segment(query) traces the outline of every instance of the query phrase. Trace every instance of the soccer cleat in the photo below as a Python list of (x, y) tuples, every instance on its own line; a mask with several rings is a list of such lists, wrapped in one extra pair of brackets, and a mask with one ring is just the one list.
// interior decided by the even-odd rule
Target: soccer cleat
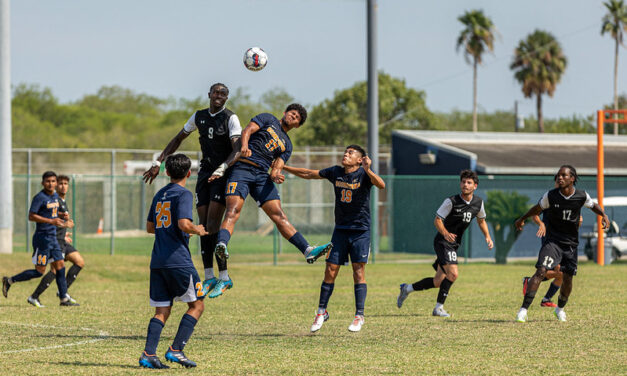
[(162, 363), (156, 355), (147, 355), (145, 351), (144, 351), (140, 357), (139, 360), (139, 365), (142, 367), (156, 369), (169, 369), (170, 367)]
[(75, 300), (71, 299), (69, 299), (66, 295), (66, 298), (60, 301), (60, 306), (81, 306)]
[(567, 320), (566, 314), (564, 310), (563, 309), (555, 308), (554, 313), (558, 320), (558, 321), (562, 322), (566, 322)]
[[(72, 298), (69, 294), (66, 293), (65, 297), (71, 302), (77, 305), (78, 305), (76, 300)], [(56, 292), (57, 297), (59, 297), (59, 293), (57, 290), (57, 294)]]
[(522, 291), (523, 295), (526, 295), (527, 290), (530, 277), (523, 277), (523, 287)]
[(187, 368), (197, 367), (196, 363), (188, 359), (182, 351), (173, 350), (171, 346), (170, 346), (168, 350), (165, 354), (165, 357), (167, 361), (174, 362), (178, 363)]
[(358, 332), (362, 329), (361, 328), (365, 321), (364, 318), (364, 316), (358, 315), (356, 315), (350, 326), (349, 324), (348, 330), (352, 332)]
[(521, 307), (517, 314), (516, 319), (517, 322), (526, 322), (527, 320), (527, 309)]
[(445, 311), (443, 307), (434, 308), (434, 309), (432, 313), (432, 316), (446, 317), (450, 317), (450, 314)]
[(323, 323), (329, 319), (329, 315), (327, 311), (325, 309), (324, 313), (317, 313), (314, 319), (314, 321), (311, 327), (310, 332), (315, 332), (322, 328)]
[(221, 259), (222, 260), (227, 260), (229, 257), (229, 255), (226, 244), (225, 244), (221, 242), (216, 245), (215, 250), (215, 255)]
[(34, 306), (38, 308), (44, 308), (45, 306), (41, 304), (39, 300), (36, 298), (32, 298), (34, 297), (30, 296), (27, 298), (27, 302)]
[(553, 308), (557, 307), (557, 304), (556, 304), (550, 300), (547, 300), (543, 299), (540, 304), (543, 307), (549, 307)]
[(227, 281), (219, 280), (209, 295), (209, 298), (214, 298), (218, 297), (223, 294), (226, 290), (230, 289), (233, 287), (233, 283), (230, 279)]
[(211, 290), (215, 287), (218, 282), (218, 278), (213, 277), (213, 278), (203, 280), (201, 292), (203, 296), (204, 296), (208, 295)]
[(323, 256), (329, 252), (333, 247), (333, 244), (329, 242), (329, 243), (319, 246), (313, 248), (306, 257), (306, 261), (310, 264), (314, 263), (317, 259)]
[(400, 285), (400, 292), (397, 298), (397, 307), (400, 309), (402, 306), (404, 301), (408, 296), (409, 293), (407, 292), (405, 288), (406, 288), (407, 284), (404, 283)]
[(7, 277), (6, 276), (2, 278), (2, 292), (5, 298), (9, 297), (8, 296), (8, 291), (11, 285), (10, 284)]

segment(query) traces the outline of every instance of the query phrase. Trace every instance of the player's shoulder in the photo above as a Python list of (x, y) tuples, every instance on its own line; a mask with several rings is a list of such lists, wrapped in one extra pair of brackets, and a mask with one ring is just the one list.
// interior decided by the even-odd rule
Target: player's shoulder
[(483, 199), (477, 195), (475, 194), (474, 194), (472, 199), (471, 200), (471, 205), (479, 205), (483, 203)]
[(278, 122), (278, 118), (271, 114), (266, 112), (256, 115), (253, 119), (253, 121), (260, 121), (264, 123), (265, 124), (260, 124), (258, 125), (263, 125), (275, 122)]

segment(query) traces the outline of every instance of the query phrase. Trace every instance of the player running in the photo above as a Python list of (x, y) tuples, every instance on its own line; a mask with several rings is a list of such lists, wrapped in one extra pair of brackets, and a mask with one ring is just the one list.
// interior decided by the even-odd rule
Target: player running
[[(67, 231), (68, 228), (74, 228), (74, 223), (72, 219), (68, 218), (65, 222), (66, 227), (56, 227), (56, 236), (64, 257), (64, 261), (71, 261), (72, 265), (65, 276), (68, 290), (75, 280), (77, 276), (84, 267), (84, 261), (80, 253), (71, 245), (72, 241), (71, 235)], [(38, 286), (32, 294), (27, 298), (27, 302), (38, 308), (45, 307), (39, 302), (39, 297), (49, 286), (55, 278), (55, 274), (51, 269), (41, 280)], [(58, 175), (57, 182), (56, 191), (59, 197), (59, 211), (70, 214), (65, 200), (69, 187), (70, 178), (65, 175)], [(77, 302), (68, 294), (66, 295), (73, 303)]]
[(590, 197), (585, 191), (576, 189), (575, 185), (578, 179), (577, 173), (574, 167), (569, 165), (562, 165), (555, 177), (559, 188), (555, 188), (545, 193), (537, 204), (515, 222), (517, 229), (522, 232), (525, 220), (531, 216), (538, 215), (544, 210), (543, 222), (546, 226), (546, 234), (541, 247), (536, 265), (536, 272), (529, 281), (522, 305), (515, 319), (519, 322), (525, 322), (527, 318), (527, 311), (533, 300), (540, 283), (546, 275), (548, 270), (554, 270), (560, 264), (560, 270), (563, 274), (563, 281), (558, 298), (558, 304), (554, 312), (559, 321), (567, 321), (564, 309), (572, 289), (572, 281), (577, 269), (577, 252), (579, 233), (579, 221), (582, 206), (590, 208), (593, 212), (602, 217), (603, 228), (607, 228), (609, 224), (609, 219), (600, 206), (592, 201)]
[(211, 298), (217, 297), (234, 285), (228, 273), (226, 259), (216, 258), (219, 274), (216, 279), (213, 266), (213, 255), (217, 240), (217, 235), (225, 210), (225, 203), (226, 171), (239, 158), (241, 127), (238, 116), (225, 106), (228, 99), (229, 89), (223, 83), (216, 83), (211, 86), (208, 94), (210, 101), (210, 107), (198, 111), (191, 116), (183, 128), (168, 144), (149, 170), (143, 174), (145, 182), (151, 183), (159, 173), (160, 165), (165, 158), (176, 151), (184, 140), (197, 129), (199, 133), (199, 140), (203, 155), (196, 185), (196, 207), (200, 223), (206, 227), (208, 234), (200, 238), (205, 279), (203, 283), (203, 292)]
[(450, 317), (450, 314), (445, 311), (443, 306), (451, 288), (458, 276), (458, 269), (457, 250), (461, 244), (462, 236), (475, 216), (480, 229), (484, 235), (488, 248), (493, 249), (493, 243), (488, 229), (484, 207), (483, 200), (473, 194), (478, 186), (478, 177), (475, 171), (463, 170), (460, 175), (460, 194), (446, 198), (436, 213), (434, 224), (438, 232), (434, 239), (434, 247), (437, 257), (433, 266), (436, 271), (435, 277), (425, 278), (412, 284), (400, 284), (400, 292), (397, 298), (397, 305), (399, 309), (410, 292), (430, 289), (435, 287), (439, 287), (436, 305), (432, 313), (433, 316)]
[(364, 312), (367, 287), (365, 276), (365, 268), (370, 251), (370, 190), (373, 185), (379, 189), (385, 189), (384, 180), (371, 170), (371, 160), (360, 145), (348, 145), (345, 150), (342, 161), (342, 166), (335, 166), (320, 170), (314, 170), (284, 166), (284, 170), (305, 179), (327, 179), (334, 185), (335, 199), (335, 226), (331, 241), (334, 246), (327, 256), (325, 273), (320, 291), (319, 306), (311, 328), (311, 332), (317, 332), (330, 317), (326, 309), (334, 287), (334, 283), (342, 264), (346, 264), (350, 255), (353, 271), (355, 302), (356, 310), (354, 319), (348, 329), (352, 332), (359, 332), (364, 322)]
[(166, 160), (166, 172), (170, 178), (170, 183), (158, 191), (153, 199), (147, 219), (147, 232), (156, 234), (150, 264), (150, 305), (155, 307), (155, 314), (149, 323), (145, 348), (139, 360), (139, 366), (160, 369), (169, 367), (161, 363), (156, 352), (162, 330), (171, 312), (173, 300), (178, 300), (188, 304), (188, 309), (181, 319), (177, 333), (172, 344), (165, 353), (165, 360), (178, 363), (187, 368), (196, 367), (196, 363), (186, 357), (183, 351), (193, 332), (196, 324), (204, 310), (202, 284), (192, 261), (189, 249), (189, 233), (203, 236), (207, 234), (202, 224), (193, 225), (193, 194), (184, 187), (190, 175), (191, 160), (183, 154), (170, 155)]
[(64, 257), (60, 246), (57, 240), (56, 228), (67, 226), (65, 220), (69, 219), (69, 215), (65, 212), (59, 212), (59, 197), (55, 190), (57, 183), (57, 175), (52, 171), (47, 171), (42, 176), (42, 184), (43, 188), (33, 199), (29, 211), (29, 221), (36, 222), (36, 229), (32, 241), (33, 249), (32, 261), (36, 269), (30, 269), (9, 278), (3, 277), (2, 284), (4, 297), (8, 297), (8, 290), (13, 283), (41, 277), (45, 271), (48, 263), (52, 258), (51, 268), (55, 270), (61, 306), (75, 306), (79, 305), (67, 297), (67, 286), (64, 263)]
[[(292, 154), (292, 143), (287, 133), (291, 130), (299, 127), (306, 121), (307, 111), (302, 105), (294, 103), (287, 107), (281, 120), (268, 113), (259, 114), (252, 119), (242, 133), (241, 142), (241, 156), (239, 160), (233, 167), (227, 180), (226, 201), (226, 213), (218, 234), (218, 242), (215, 250), (216, 256), (225, 259), (229, 257), (227, 247), (237, 221), (241, 213), (246, 197), (250, 194), (261, 208), (276, 225), (281, 235), (300, 250), (305, 257), (308, 263), (312, 263), (325, 254), (332, 248), (332, 242), (316, 247), (309, 245), (303, 235), (294, 228), (281, 208), (279, 195), (274, 183), (281, 184), (285, 178), (281, 171)], [(271, 173), (267, 172), (271, 167)]]

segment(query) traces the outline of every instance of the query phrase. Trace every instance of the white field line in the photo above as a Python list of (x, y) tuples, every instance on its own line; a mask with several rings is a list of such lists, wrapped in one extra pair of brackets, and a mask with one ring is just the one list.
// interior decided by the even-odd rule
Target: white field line
[(63, 344), (57, 345), (38, 347), (24, 349), (4, 351), (0, 351), (0, 354), (5, 354), (29, 352), (61, 348), (73, 346), (77, 346), (102, 341), (108, 338), (109, 334), (107, 332), (90, 328), (82, 327), (78, 328), (64, 327), (53, 326), (49, 325), (35, 324), (11, 322), (0, 322), (0, 324), (9, 325), (24, 326), (34, 328), (60, 329), (67, 330), (77, 330), (97, 332), (98, 337), (89, 340), (85, 340)]

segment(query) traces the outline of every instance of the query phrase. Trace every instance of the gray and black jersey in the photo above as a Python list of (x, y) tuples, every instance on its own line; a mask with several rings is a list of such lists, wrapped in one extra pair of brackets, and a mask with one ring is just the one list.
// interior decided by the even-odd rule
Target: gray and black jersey
[[(63, 227), (57, 227), (56, 230), (56, 234), (58, 243), (62, 246), (65, 244), (65, 237), (67, 232), (67, 228)], [(59, 203), (58, 211), (61, 213), (68, 212), (67, 202), (59, 197), (58, 201)]]
[[(462, 236), (474, 217), (485, 219), (486, 215), (482, 199), (474, 195), (470, 201), (465, 201), (459, 194), (445, 199), (437, 212), (437, 216), (441, 218), (447, 231), (456, 235), (456, 239), (455, 244), (461, 245)], [(447, 241), (438, 231), (433, 242), (443, 241)]]
[(196, 130), (199, 132), (199, 140), (202, 152), (202, 159), (200, 163), (200, 170), (199, 175), (206, 173), (211, 173), (221, 164), (223, 164), (232, 151), (231, 138), (241, 136), (241, 127), (238, 116), (225, 107), (224, 107), (214, 114), (210, 113), (209, 108), (200, 110), (193, 114), (183, 128), (186, 133), (190, 133)]
[(579, 241), (579, 220), (581, 213), (581, 208), (585, 206), (591, 209), (595, 204), (590, 197), (585, 191), (576, 189), (572, 195), (567, 197), (562, 194), (559, 188), (555, 188), (545, 193), (537, 204), (544, 210), (543, 217), (543, 221), (546, 227), (546, 240), (557, 242), (563, 245), (578, 247)]

